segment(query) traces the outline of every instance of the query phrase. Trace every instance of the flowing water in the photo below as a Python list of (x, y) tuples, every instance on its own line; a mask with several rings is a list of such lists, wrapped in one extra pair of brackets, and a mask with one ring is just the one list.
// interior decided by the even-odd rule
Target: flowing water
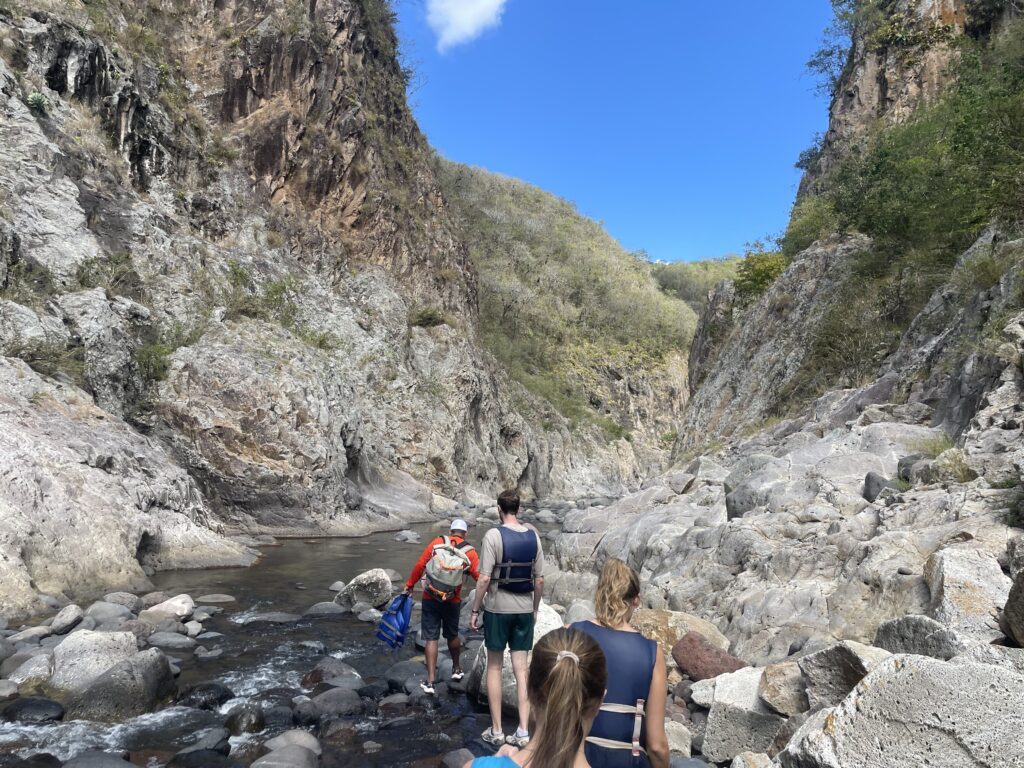
[[(216, 681), (226, 684), (239, 697), (215, 713), (174, 706), (113, 726), (79, 721), (32, 727), (0, 722), (0, 754), (13, 752), (23, 757), (46, 751), (64, 760), (86, 749), (128, 750), (133, 764), (158, 768), (172, 755), (224, 721), (223, 714), (245, 699), (302, 695), (300, 680), (325, 654), (344, 660), (358, 670), (367, 681), (377, 680), (392, 663), (420, 655), (410, 639), (403, 650), (392, 652), (375, 639), (375, 626), (350, 615), (305, 620), (285, 625), (246, 625), (246, 619), (259, 612), (279, 611), (299, 614), (316, 602), (334, 599), (328, 585), (339, 579), (346, 581), (372, 567), (391, 568), (407, 575), (427, 540), (438, 532), (433, 525), (412, 526), (423, 536), (419, 545), (395, 542), (392, 533), (378, 533), (363, 538), (282, 540), (280, 546), (264, 548), (262, 559), (252, 567), (159, 573), (153, 577), (154, 588), (172, 595), (226, 593), (237, 600), (224, 606), (224, 612), (204, 623), (204, 630), (222, 633), (225, 637), (201, 643), (208, 648), (223, 648), (224, 655), (214, 660), (196, 660), (190, 651), (172, 651), (168, 654), (181, 659), (180, 689), (197, 682)], [(483, 711), (461, 694), (453, 694), (440, 700), (438, 709), (425, 714), (391, 721), (376, 717), (357, 718), (345, 744), (326, 743), (322, 765), (400, 766), (434, 764), (430, 759), (471, 742), (488, 724)], [(263, 736), (232, 738), (233, 753), (253, 755)], [(379, 752), (367, 754), (362, 743), (372, 740), (382, 745)], [(478, 527), (469, 539), (478, 545), (484, 529)]]

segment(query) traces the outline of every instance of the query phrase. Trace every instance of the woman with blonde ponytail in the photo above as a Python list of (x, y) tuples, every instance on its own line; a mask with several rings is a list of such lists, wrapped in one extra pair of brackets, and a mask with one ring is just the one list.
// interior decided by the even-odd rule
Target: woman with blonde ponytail
[(605, 693), (607, 676), (605, 658), (599, 645), (588, 634), (570, 629), (557, 629), (542, 637), (534, 648), (528, 676), (528, 693), (534, 724), (534, 734), (527, 746), (511, 755), (477, 758), (466, 764), (464, 768), (590, 768), (584, 753), (584, 741), (599, 710)]
[(620, 559), (609, 559), (602, 568), (595, 598), (596, 621), (575, 622), (571, 627), (592, 637), (600, 646), (608, 661), (608, 691), (587, 741), (585, 754), (591, 768), (669, 768), (669, 754), (665, 723), (667, 695), (667, 673), (665, 657), (658, 644), (639, 633), (630, 624), (633, 614), (640, 604), (640, 583), (638, 574)]

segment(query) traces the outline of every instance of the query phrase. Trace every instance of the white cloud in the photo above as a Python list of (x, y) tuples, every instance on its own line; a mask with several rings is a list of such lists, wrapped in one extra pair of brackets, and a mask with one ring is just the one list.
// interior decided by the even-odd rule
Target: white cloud
[(473, 40), (489, 28), (497, 26), (500, 22), (502, 12), (507, 0), (427, 0), (427, 22), (438, 38), (438, 50), (442, 53), (454, 46)]

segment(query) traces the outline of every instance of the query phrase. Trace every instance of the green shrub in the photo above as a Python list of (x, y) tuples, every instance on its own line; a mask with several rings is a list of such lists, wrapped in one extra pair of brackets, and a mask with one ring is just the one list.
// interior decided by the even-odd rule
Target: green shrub
[(744, 299), (749, 300), (764, 293), (786, 268), (788, 261), (782, 252), (766, 250), (763, 243), (753, 243), (738, 267), (735, 282), (737, 295)]
[(411, 327), (418, 327), (431, 328), (443, 325), (451, 325), (447, 316), (440, 308), (430, 306), (413, 309), (409, 312), (408, 322)]
[(696, 312), (701, 311), (706, 303), (708, 292), (721, 281), (734, 278), (740, 261), (740, 257), (725, 257), (694, 262), (654, 263), (651, 267), (652, 274), (662, 290), (669, 295), (684, 301)]
[(170, 357), (174, 350), (170, 345), (158, 342), (141, 345), (135, 350), (134, 358), (140, 375), (144, 382), (152, 382), (161, 381), (166, 378), (170, 364)]
[(85, 357), (84, 347), (80, 345), (69, 345), (59, 342), (37, 342), (16, 345), (3, 351), (6, 356), (19, 358), (25, 362), (35, 371), (41, 375), (51, 377), (62, 375), (71, 380), (76, 386), (84, 387)]
[(795, 204), (782, 241), (782, 253), (790, 260), (816, 241), (836, 232), (839, 226), (838, 217), (830, 200), (826, 197), (809, 196), (799, 200)]
[(47, 114), (49, 106), (49, 102), (46, 96), (39, 92), (33, 92), (27, 97), (26, 104), (31, 110), (39, 114), (43, 115)]
[(942, 435), (935, 438), (918, 441), (909, 446), (912, 452), (920, 454), (928, 458), (934, 459), (946, 451), (953, 448), (954, 444), (951, 438), (946, 435)]

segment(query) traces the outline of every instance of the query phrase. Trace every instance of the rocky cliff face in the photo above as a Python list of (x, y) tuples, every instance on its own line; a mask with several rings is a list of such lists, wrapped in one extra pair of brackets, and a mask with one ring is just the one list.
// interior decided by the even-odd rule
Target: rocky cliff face
[[(595, 427), (576, 430), (506, 376), (477, 343), (477, 279), (433, 173), (426, 145), (408, 111), (388, 5), (378, 0), (336, 0), (307, 7), (293, 2), (0, 5), (0, 343), (6, 356), (29, 362), (45, 386), (100, 410), (122, 452), (143, 440), (156, 458), (146, 463), (154, 494), (163, 483), (186, 484), (188, 502), (153, 501), (128, 491), (145, 524), (108, 497), (88, 494), (77, 501), (81, 524), (122, 529), (123, 547), (91, 547), (88, 537), (68, 542), (68, 558), (82, 560), (79, 570), (46, 569), (34, 554), (36, 530), (18, 523), (22, 500), (4, 490), (3, 555), (19, 588), (1, 612), (27, 610), (37, 593), (98, 586), (101, 571), (129, 583), (142, 577), (140, 568), (237, 562), (248, 555), (215, 532), (349, 533), (396, 525), (450, 507), (453, 499), (485, 500), (501, 487), (517, 485), (535, 497), (618, 493), (639, 481), (642, 463), (627, 440), (610, 440)], [(21, 429), (20, 474), (72, 497), (82, 481), (72, 462), (45, 484), (33, 459), (50, 437)], [(188, 536), (160, 534), (165, 506), (204, 544), (193, 558), (182, 549)], [(114, 461), (102, 469), (114, 481), (130, 484), (130, 463)], [(39, 406), (29, 394), (7, 416), (12, 425)]]
[(934, 99), (949, 81), (948, 67), (955, 54), (954, 41), (966, 31), (978, 32), (985, 21), (979, 17), (978, 5), (962, 0), (900, 0), (886, 7), (874, 0), (859, 3), (860, 21), (851, 40), (850, 58), (835, 90), (830, 108), (829, 126), (823, 140), (820, 156), (803, 181), (802, 190), (813, 189), (815, 181), (828, 171), (863, 136), (880, 121), (884, 123), (902, 122), (920, 106)]

